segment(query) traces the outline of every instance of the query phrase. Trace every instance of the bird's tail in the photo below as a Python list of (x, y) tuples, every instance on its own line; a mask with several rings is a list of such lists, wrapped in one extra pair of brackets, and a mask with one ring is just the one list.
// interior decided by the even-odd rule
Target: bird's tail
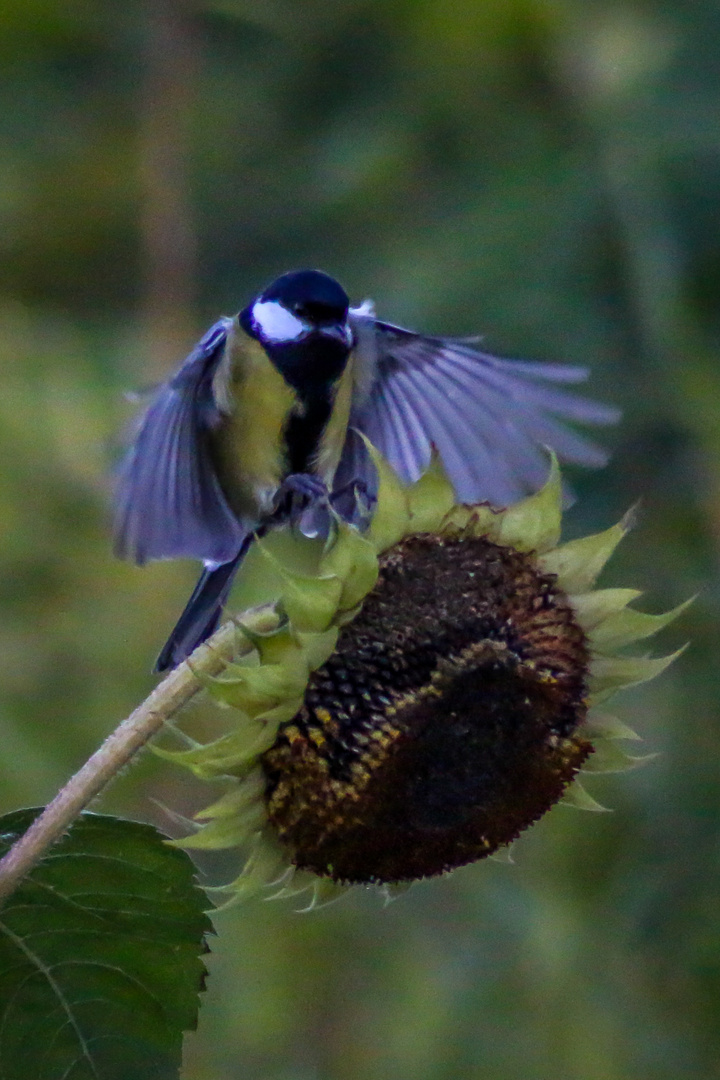
[(171, 670), (189, 656), (193, 650), (209, 637), (217, 627), (236, 572), (255, 535), (250, 533), (244, 539), (238, 554), (230, 561), (204, 569), (187, 604), (159, 655), (154, 670), (159, 673)]

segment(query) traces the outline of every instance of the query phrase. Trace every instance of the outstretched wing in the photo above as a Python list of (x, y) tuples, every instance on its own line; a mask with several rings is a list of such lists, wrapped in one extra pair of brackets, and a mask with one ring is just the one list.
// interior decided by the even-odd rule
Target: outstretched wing
[[(374, 319), (367, 308), (350, 312), (358, 347), (361, 382), (350, 424), (363, 432), (407, 482), (416, 480), (429, 463), (432, 445), (436, 446), (459, 499), (507, 505), (540, 486), (547, 472), (546, 446), (552, 448), (562, 460), (596, 468), (607, 461), (605, 450), (567, 425), (567, 421), (600, 426), (617, 422), (619, 411), (557, 388), (556, 384), (581, 382), (587, 375), (586, 369), (561, 365), (504, 360), (480, 351), (473, 343), (461, 340), (425, 337)], [(338, 474), (341, 483), (353, 479), (369, 480), (359, 440), (349, 437)]]
[(115, 552), (140, 564), (152, 559), (188, 557), (217, 562), (229, 560), (237, 553), (245, 533), (224, 499), (212, 462), (207, 438), (221, 416), (213, 391), (213, 377), (223, 356), (233, 320), (223, 319), (210, 328), (173, 377), (158, 389), (141, 419), (132, 443), (119, 470), (116, 483)]

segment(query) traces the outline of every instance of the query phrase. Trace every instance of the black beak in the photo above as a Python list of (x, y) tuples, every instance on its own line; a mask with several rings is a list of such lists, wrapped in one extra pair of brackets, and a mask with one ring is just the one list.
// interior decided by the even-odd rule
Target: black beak
[(324, 336), (337, 341), (349, 349), (353, 343), (353, 336), (349, 324), (344, 324), (333, 324), (320, 327), (319, 332)]

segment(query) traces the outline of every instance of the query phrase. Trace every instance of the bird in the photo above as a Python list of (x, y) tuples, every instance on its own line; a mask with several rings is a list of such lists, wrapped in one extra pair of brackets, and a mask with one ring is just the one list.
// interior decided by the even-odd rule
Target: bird
[(352, 308), (346, 291), (334, 278), (318, 270), (298, 270), (282, 274), (236, 315), (215, 321), (171, 377), (154, 390), (115, 475), (115, 553), (140, 565), (156, 559), (192, 558), (203, 562), (203, 571), (188, 602), (155, 664), (157, 673), (173, 669), (216, 630), (235, 574), (254, 537), (287, 519), (292, 507), (320, 507), (329, 496), (349, 519), (359, 506), (371, 507), (376, 473), (366, 446), (369, 440), (406, 484), (419, 479), (436, 451), (460, 501), (507, 506), (539, 486), (545, 475), (547, 446), (564, 461), (596, 468), (607, 463), (606, 451), (567, 424), (615, 424), (619, 411), (561, 388), (587, 378), (586, 368), (563, 364), (503, 359), (481, 350), (478, 339), (425, 336), (377, 318), (371, 300)]

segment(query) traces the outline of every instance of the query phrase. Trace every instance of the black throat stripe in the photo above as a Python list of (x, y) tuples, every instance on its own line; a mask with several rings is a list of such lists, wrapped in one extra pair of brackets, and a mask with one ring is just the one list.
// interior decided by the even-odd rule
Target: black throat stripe
[(326, 383), (323, 394), (317, 394), (309, 399), (299, 399), (299, 410), (291, 412), (287, 419), (283, 433), (288, 471), (290, 473), (299, 473), (310, 472), (314, 459), (317, 454), (325, 428), (330, 417), (334, 396), (335, 386)]

